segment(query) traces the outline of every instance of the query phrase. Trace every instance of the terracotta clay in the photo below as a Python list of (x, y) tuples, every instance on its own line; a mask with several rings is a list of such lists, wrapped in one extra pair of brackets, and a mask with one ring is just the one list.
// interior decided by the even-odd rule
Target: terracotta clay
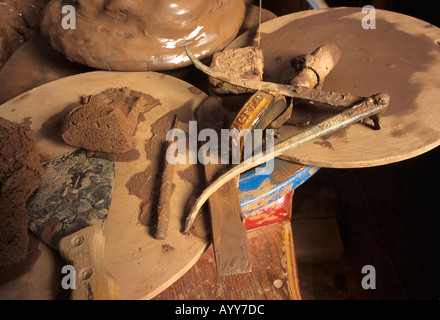
[(29, 237), (28, 232), (28, 224), (29, 218), (26, 211), (26, 201), (40, 184), (42, 175), (42, 167), (40, 161), (40, 157), (35, 149), (35, 142), (33, 134), (28, 124), (18, 124), (0, 117), (0, 135), (1, 139), (0, 150), (0, 260), (0, 265), (7, 265), (16, 263), (22, 260), (26, 257), (28, 250)]
[(46, 7), (41, 24), (41, 32), (52, 47), (73, 61), (101, 69), (130, 71), (163, 70), (173, 69), (190, 64), (183, 48), (184, 45), (190, 46), (199, 58), (207, 57), (222, 49), (236, 36), (244, 19), (245, 5), (243, 0), (196, 0), (192, 1), (178, 0), (143, 0), (139, 1), (123, 0), (79, 0), (74, 2), (76, 14), (76, 29), (63, 29), (62, 20), (67, 14), (61, 14), (63, 6), (72, 5), (72, 1), (62, 0), (52, 0)]

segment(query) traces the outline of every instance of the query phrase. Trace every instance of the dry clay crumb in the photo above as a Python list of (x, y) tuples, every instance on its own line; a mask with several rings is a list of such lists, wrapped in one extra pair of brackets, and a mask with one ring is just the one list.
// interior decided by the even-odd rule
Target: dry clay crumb
[(65, 142), (76, 147), (82, 148), (93, 151), (113, 153), (123, 153), (127, 152), (133, 148), (133, 136), (135, 132), (139, 118), (141, 114), (149, 111), (156, 106), (160, 104), (158, 100), (147, 94), (124, 87), (125, 88), (110, 88), (99, 94), (83, 97), (83, 104), (74, 109), (65, 115), (62, 120), (61, 131), (61, 136)]

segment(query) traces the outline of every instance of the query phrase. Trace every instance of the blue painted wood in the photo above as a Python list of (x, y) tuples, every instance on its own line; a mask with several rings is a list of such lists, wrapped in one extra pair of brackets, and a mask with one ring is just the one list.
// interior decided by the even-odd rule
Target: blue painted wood
[(318, 167), (306, 166), (293, 163), (276, 158), (273, 161), (273, 173), (266, 175), (260, 175), (256, 174), (256, 168), (249, 171), (241, 175), (238, 188), (239, 192), (239, 196), (243, 214), (246, 215), (254, 211), (262, 208), (275, 201), (276, 201), (302, 184), (315, 174), (319, 169)]
[(312, 9), (318, 9), (329, 8), (325, 1), (323, 0), (307, 0)]

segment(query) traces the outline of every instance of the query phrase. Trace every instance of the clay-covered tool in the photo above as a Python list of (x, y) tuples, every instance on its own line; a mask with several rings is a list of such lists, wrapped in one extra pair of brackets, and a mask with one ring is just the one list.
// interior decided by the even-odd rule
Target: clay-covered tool
[[(155, 238), (159, 240), (165, 240), (167, 236), (169, 222), (170, 212), (170, 200), (173, 188), (172, 181), (174, 173), (174, 168), (172, 164), (168, 163), (166, 155), (163, 160), (164, 163), (164, 168), (162, 173), (160, 190), (160, 194), (158, 208), (158, 220)], [(175, 130), (177, 123), (177, 114), (173, 117), (173, 122), (170, 130)], [(167, 150), (171, 145), (174, 141), (167, 141), (164, 149)]]
[(75, 286), (71, 296), (74, 300), (93, 299), (119, 299), (119, 288), (115, 280), (106, 268), (104, 258), (104, 239), (102, 231), (109, 209), (111, 201), (115, 174), (114, 163), (108, 160), (97, 158), (88, 158), (84, 150), (78, 150), (44, 163), (43, 167), (44, 171), (43, 179), (40, 186), (27, 202), (27, 211), (30, 218), (29, 229), (45, 242), (59, 251), (66, 262), (75, 268)]

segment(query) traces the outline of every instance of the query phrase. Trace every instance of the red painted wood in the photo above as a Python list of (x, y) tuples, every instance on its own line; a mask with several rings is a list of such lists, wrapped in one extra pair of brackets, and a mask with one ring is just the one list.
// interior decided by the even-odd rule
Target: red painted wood
[(245, 228), (248, 230), (284, 221), (290, 221), (291, 217), (291, 210), (292, 204), (293, 190), (282, 197), (275, 201), (269, 204), (263, 208), (256, 210), (253, 213), (246, 215), (244, 222), (245, 224)]

